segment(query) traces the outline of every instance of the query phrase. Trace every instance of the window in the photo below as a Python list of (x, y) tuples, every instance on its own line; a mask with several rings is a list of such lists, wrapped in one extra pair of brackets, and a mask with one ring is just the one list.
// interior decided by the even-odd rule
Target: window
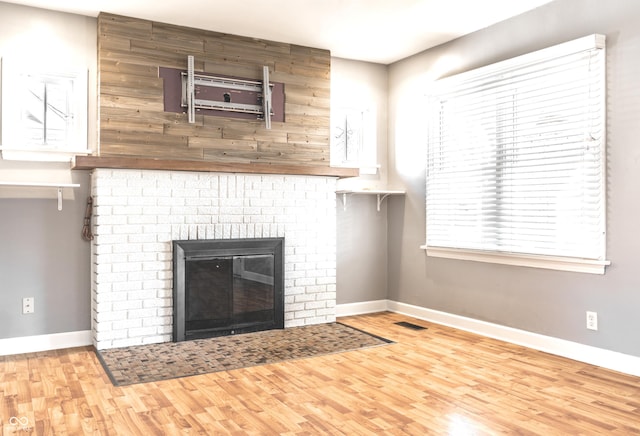
[(330, 141), (331, 151), (331, 165), (341, 167), (367, 167), (376, 166), (375, 160), (375, 148), (376, 144), (375, 125), (373, 114), (374, 110), (350, 107), (336, 107), (331, 110), (331, 137)]
[(49, 147), (57, 148), (66, 146), (75, 121), (77, 116), (72, 100), (74, 82), (72, 78), (55, 76), (33, 75), (24, 75), (24, 93), (22, 97), (22, 103), (19, 131), (21, 135), (20, 142), (29, 146)]
[(426, 249), (427, 255), (604, 274), (605, 260), (605, 64), (604, 36), (593, 35), (439, 81), (434, 94), (430, 96), (426, 180)]
[(3, 59), (2, 68), (2, 148), (3, 158), (46, 160), (56, 160), (56, 155), (64, 160), (69, 158), (63, 154), (87, 153), (87, 73), (71, 71), (60, 72), (17, 69), (17, 65)]

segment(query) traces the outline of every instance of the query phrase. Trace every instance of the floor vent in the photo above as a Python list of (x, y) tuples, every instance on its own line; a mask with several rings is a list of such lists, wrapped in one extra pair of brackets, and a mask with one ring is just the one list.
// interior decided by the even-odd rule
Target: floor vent
[(403, 322), (396, 322), (395, 324), (400, 326), (408, 328), (414, 330), (425, 330), (428, 328), (411, 323), (402, 321)]

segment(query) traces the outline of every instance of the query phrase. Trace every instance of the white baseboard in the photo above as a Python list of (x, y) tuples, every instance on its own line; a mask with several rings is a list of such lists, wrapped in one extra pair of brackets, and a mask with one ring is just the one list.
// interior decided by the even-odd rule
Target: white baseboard
[(2, 339), (0, 339), (0, 356), (35, 352), (92, 345), (91, 333), (90, 329), (85, 331), (80, 331), (43, 335), (32, 336)]
[(360, 302), (356, 303), (340, 304), (336, 305), (336, 316), (349, 316), (365, 314), (371, 313), (382, 312), (388, 310), (388, 300), (376, 300), (378, 301)]
[(372, 312), (366, 310), (371, 307), (382, 307), (381, 302), (386, 302), (384, 310), (398, 313), (500, 340), (590, 364), (636, 376), (640, 376), (640, 357), (633, 356), (548, 336), (538, 334), (457, 315), (389, 300), (381, 300), (372, 302), (354, 303), (347, 305), (337, 305), (338, 316), (354, 315)]

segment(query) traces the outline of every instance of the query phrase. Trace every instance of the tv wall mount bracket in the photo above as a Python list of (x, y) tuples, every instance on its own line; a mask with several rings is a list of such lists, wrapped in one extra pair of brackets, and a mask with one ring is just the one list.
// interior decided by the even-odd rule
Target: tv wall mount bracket
[[(205, 109), (254, 114), (265, 121), (265, 127), (271, 130), (272, 102), (272, 85), (269, 81), (269, 66), (263, 66), (263, 81), (258, 81), (196, 74), (194, 70), (194, 56), (187, 56), (187, 72), (182, 74), (182, 106), (187, 108), (188, 119), (189, 123), (195, 123), (195, 109)], [(224, 100), (211, 100), (204, 98), (196, 98), (196, 85), (200, 87), (219, 88), (251, 92), (258, 95), (256, 104), (238, 103), (232, 102), (230, 93), (224, 93)]]

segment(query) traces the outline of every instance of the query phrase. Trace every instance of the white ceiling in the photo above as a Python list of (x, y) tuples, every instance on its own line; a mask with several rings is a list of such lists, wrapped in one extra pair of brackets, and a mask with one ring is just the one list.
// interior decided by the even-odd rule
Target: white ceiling
[(190, 27), (331, 50), (332, 56), (387, 64), (517, 15), (551, 1), (545, 0), (267, 0), (1, 0), (7, 2), (56, 10), (95, 17), (100, 11)]

